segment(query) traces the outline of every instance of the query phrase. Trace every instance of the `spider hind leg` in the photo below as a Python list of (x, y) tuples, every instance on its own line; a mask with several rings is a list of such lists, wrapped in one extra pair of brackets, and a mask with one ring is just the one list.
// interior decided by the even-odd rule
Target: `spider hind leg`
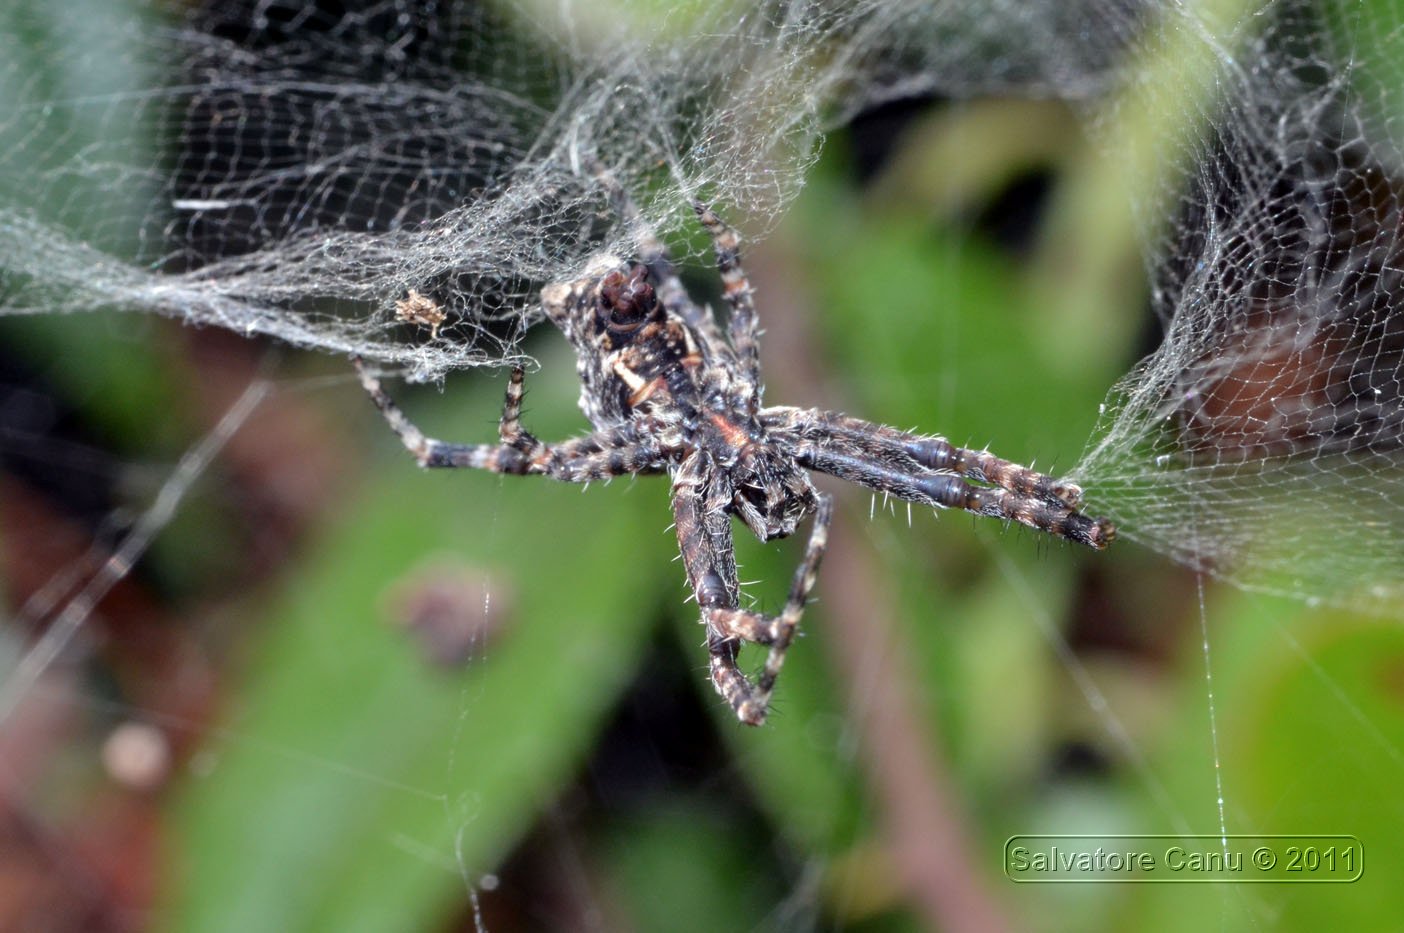
[(712, 239), (723, 288), (723, 296), (730, 310), (728, 333), (731, 346), (737, 358), (746, 388), (746, 406), (752, 415), (759, 408), (761, 391), (759, 352), (759, 328), (752, 287), (741, 263), (739, 239), (735, 231), (701, 200), (694, 199), (693, 205), (699, 221)]

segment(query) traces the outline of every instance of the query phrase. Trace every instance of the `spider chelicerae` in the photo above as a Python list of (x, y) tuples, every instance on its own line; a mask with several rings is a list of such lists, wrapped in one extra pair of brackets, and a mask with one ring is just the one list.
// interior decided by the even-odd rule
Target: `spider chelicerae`
[[(606, 182), (617, 208), (635, 229), (641, 252), (634, 262), (607, 255), (596, 258), (583, 278), (542, 289), (543, 310), (574, 346), (582, 389), (579, 405), (596, 430), (560, 443), (544, 443), (520, 426), (523, 370), (511, 371), (497, 444), (453, 444), (426, 437), (382, 390), (378, 381), (356, 360), (362, 383), (393, 430), (424, 468), (480, 468), (504, 474), (540, 474), (572, 483), (625, 475), (668, 473), (671, 478), (671, 502), (686, 577), (700, 608), (714, 686), (744, 724), (763, 724), (777, 678), (797, 629), (825, 549), (832, 508), (830, 497), (816, 490), (807, 471), (827, 473), (904, 500), (1010, 520), (1099, 550), (1116, 534), (1112, 523), (1080, 513), (1081, 489), (979, 450), (957, 448), (941, 437), (917, 435), (827, 411), (782, 406), (763, 407), (758, 355), (758, 326), (751, 288), (741, 265), (737, 234), (700, 201), (693, 202), (698, 218), (713, 240), (729, 315), (724, 336), (710, 308), (691, 301), (656, 235), (642, 223), (637, 208), (617, 184)], [(788, 535), (811, 513), (814, 517), (804, 558), (795, 572), (784, 608), (775, 617), (743, 608), (733, 549), (732, 516), (738, 518), (763, 542)], [(743, 641), (769, 647), (764, 666), (753, 681), (742, 673), (736, 660)]]

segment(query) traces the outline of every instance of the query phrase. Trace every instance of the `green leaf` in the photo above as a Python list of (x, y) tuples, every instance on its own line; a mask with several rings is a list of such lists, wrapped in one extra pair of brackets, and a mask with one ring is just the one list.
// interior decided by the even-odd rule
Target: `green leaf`
[[(327, 532), (263, 617), (267, 633), (223, 740), (204, 754), (217, 763), (208, 777), (191, 779), (178, 813), (174, 853), (178, 886), (168, 917), (171, 927), (186, 930), (382, 930), (435, 926), (481, 874), (492, 871), (579, 765), (613, 701), (630, 679), (657, 607), (670, 553), (663, 488), (581, 490), (539, 479), (460, 472), (419, 473), (401, 450), (370, 475), (360, 497), (346, 503), (344, 522)], [(459, 673), (430, 668), (405, 632), (384, 620), (387, 591), (427, 559), (463, 561), (488, 578), (488, 594), (507, 605), (504, 627)], [(468, 437), (494, 419), (484, 401), (459, 426)]]

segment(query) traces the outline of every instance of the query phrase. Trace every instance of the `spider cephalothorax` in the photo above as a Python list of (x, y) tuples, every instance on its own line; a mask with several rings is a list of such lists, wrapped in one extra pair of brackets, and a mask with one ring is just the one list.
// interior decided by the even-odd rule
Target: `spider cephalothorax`
[[(830, 499), (813, 487), (808, 471), (822, 471), (908, 501), (966, 510), (1023, 524), (1100, 550), (1114, 538), (1111, 523), (1081, 514), (1079, 488), (978, 450), (958, 448), (940, 437), (915, 435), (830, 412), (788, 407), (762, 407), (755, 313), (735, 234), (699, 201), (694, 207), (714, 242), (730, 317), (724, 337), (710, 309), (689, 299), (656, 237), (640, 224), (635, 206), (611, 183), (618, 209), (638, 230), (641, 256), (634, 263), (603, 255), (578, 280), (543, 288), (543, 309), (576, 349), (581, 387), (580, 407), (594, 427), (593, 433), (557, 444), (543, 443), (519, 426), (523, 370), (512, 372), (497, 444), (450, 444), (427, 438), (410, 423), (363, 368), (361, 381), (402, 441), (425, 467), (469, 467), (582, 482), (618, 475), (668, 473), (672, 483), (672, 505), (683, 562), (705, 626), (713, 683), (743, 723), (763, 723), (774, 685), (815, 579), (832, 512)], [(730, 521), (734, 515), (763, 541), (788, 535), (811, 513), (815, 518), (806, 551), (781, 614), (773, 617), (741, 608)], [(743, 641), (769, 647), (766, 663), (753, 683), (738, 670), (736, 657)]]

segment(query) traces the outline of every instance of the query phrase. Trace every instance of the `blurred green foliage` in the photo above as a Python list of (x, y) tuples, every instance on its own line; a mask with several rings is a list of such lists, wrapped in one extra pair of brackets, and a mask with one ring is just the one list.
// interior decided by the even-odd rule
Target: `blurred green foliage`
[[(433, 918), (463, 896), (464, 873), (488, 874), (577, 768), (611, 703), (633, 672), (661, 597), (668, 551), (639, 545), (660, 537), (654, 504), (622, 487), (587, 498), (566, 486), (505, 482), (501, 477), (419, 473), (386, 444), (365, 485), (312, 550), (283, 594), (257, 609), (267, 634), (248, 670), (249, 684), (213, 778), (194, 783), (182, 808), (178, 832), (189, 884), (177, 892), (173, 926), (180, 929), (394, 929), (411, 917)], [(388, 623), (387, 590), (441, 552), (485, 572), (491, 593), (508, 602), (505, 635), (487, 639), (466, 678), (431, 668), (414, 642)], [(494, 419), (495, 399), (482, 392), (415, 407), (444, 436), (472, 436)], [(535, 419), (542, 430), (563, 430), (570, 418), (543, 414)], [(234, 878), (243, 894), (232, 902), (220, 894)]]

